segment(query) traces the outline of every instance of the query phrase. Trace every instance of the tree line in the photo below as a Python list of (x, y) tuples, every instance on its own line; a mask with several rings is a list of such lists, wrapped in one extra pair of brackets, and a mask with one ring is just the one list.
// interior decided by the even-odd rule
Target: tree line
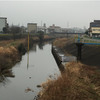
[(24, 28), (17, 25), (8, 26), (7, 24), (7, 26), (3, 28), (3, 33), (8, 34), (10, 33), (15, 34), (22, 33), (26, 31), (23, 29)]

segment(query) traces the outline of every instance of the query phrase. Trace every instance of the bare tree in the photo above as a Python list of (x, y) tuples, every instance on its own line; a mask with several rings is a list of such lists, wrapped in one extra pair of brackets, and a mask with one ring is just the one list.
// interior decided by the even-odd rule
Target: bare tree
[(20, 34), (18, 35), (20, 35), (21, 31), (21, 27), (12, 25), (10, 28), (10, 33), (14, 34), (13, 35), (13, 39), (15, 40), (16, 39), (16, 35)]

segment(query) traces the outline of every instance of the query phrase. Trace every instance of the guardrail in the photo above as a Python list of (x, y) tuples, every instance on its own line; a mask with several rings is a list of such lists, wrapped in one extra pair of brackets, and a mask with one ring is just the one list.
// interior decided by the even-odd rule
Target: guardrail
[(75, 43), (84, 43), (82, 44), (87, 43), (91, 43), (95, 44), (100, 43), (100, 40), (94, 39), (82, 38), (77, 38), (79, 39), (75, 39)]

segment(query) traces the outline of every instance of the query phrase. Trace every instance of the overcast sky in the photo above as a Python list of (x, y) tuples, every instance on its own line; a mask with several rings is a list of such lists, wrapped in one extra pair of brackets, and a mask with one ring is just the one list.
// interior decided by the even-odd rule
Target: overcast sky
[(42, 23), (46, 23), (47, 26), (54, 24), (58, 26), (60, 26), (64, 28), (69, 27), (78, 27), (83, 28), (85, 26), (87, 28), (89, 27), (89, 23), (94, 20), (100, 20), (100, 1), (93, 0), (89, 1), (84, 0), (78, 1), (73, 0), (69, 1), (68, 0), (64, 1), (58, 0), (52, 1), (48, 0), (46, 1), (40, 0), (34, 1), (36, 0), (30, 1), (14, 1), (16, 0), (9, 1), (9, 0), (7, 1), (3, 0), (5, 1), (0, 1), (0, 17), (7, 17), (7, 21), (10, 25), (14, 24), (15, 25), (22, 25), (27, 26), (27, 23), (37, 23), (39, 27), (40, 26), (42, 20)]

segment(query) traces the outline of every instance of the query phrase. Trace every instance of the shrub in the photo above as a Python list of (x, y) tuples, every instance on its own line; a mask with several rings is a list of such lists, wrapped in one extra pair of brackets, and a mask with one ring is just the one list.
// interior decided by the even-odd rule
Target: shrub
[(18, 47), (18, 49), (19, 53), (23, 55), (24, 53), (25, 55), (26, 50), (24, 44), (21, 43)]

